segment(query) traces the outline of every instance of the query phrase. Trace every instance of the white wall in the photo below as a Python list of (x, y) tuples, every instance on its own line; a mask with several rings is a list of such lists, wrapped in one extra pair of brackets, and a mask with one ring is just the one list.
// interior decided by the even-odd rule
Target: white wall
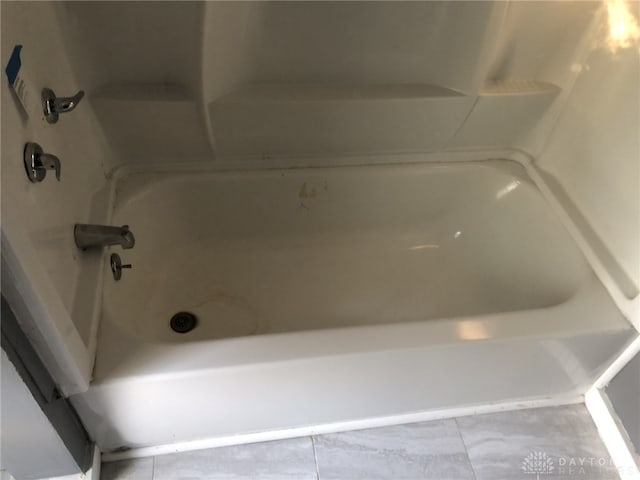
[(610, 383), (606, 388), (606, 393), (613, 406), (631, 441), (635, 448), (636, 453), (640, 456), (640, 354), (637, 354), (621, 371)]
[[(640, 57), (637, 47), (620, 51), (615, 55), (603, 48), (593, 49), (571, 92), (545, 149), (537, 164), (555, 179), (579, 214), (583, 216), (595, 236), (594, 243), (602, 243), (607, 251), (601, 255), (628, 297), (636, 296), (640, 283)], [(607, 253), (613, 257), (607, 262)]]
[(37, 479), (71, 474), (79, 472), (78, 466), (51, 424), (33, 397), (3, 350), (0, 357), (1, 373), (1, 426), (0, 434), (1, 450), (1, 469), (6, 470), (17, 480)]
[(64, 25), (63, 39), (65, 47), (71, 55), (77, 56), (79, 61), (72, 64), (74, 73), (88, 92), (92, 93), (108, 85), (117, 84), (174, 84), (183, 86), (190, 94), (197, 96), (201, 88), (201, 34), (204, 3), (198, 2), (162, 1), (158, 2), (132, 1), (119, 2), (72, 1), (68, 2), (53, 2), (55, 14), (50, 20)]

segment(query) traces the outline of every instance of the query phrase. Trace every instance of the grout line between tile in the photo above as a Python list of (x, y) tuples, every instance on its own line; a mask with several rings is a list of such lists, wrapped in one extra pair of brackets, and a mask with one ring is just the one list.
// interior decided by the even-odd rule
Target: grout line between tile
[(152, 458), (152, 471), (151, 480), (155, 480), (155, 461), (156, 457), (154, 455)]
[(317, 458), (317, 454), (316, 450), (315, 443), (313, 436), (310, 436), (314, 457), (315, 466), (316, 470), (316, 480), (320, 480), (319, 466)]
[(477, 480), (477, 477), (474, 465), (468, 451), (467, 444), (466, 444), (459, 425), (457, 416), (452, 420), (454, 420), (458, 434), (463, 445), (465, 453), (469, 462), (473, 476), (474, 480)]

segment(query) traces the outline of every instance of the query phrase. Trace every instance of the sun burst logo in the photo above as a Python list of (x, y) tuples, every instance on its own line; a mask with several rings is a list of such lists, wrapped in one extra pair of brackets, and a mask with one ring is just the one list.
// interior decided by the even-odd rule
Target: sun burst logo
[(525, 474), (536, 475), (536, 480), (540, 480), (540, 475), (549, 475), (554, 471), (553, 459), (544, 452), (537, 451), (533, 451), (525, 457), (522, 463), (522, 469)]

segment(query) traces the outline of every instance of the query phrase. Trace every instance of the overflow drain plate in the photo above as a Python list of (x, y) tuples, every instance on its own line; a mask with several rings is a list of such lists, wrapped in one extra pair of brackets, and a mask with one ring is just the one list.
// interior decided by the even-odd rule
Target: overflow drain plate
[(184, 334), (190, 331), (196, 327), (197, 323), (197, 317), (193, 314), (189, 312), (178, 312), (171, 318), (170, 322), (170, 326), (173, 331)]

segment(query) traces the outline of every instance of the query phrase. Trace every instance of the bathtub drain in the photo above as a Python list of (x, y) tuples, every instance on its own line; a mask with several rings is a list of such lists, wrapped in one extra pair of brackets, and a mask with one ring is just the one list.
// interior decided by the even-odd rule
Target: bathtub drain
[(189, 312), (178, 312), (171, 318), (170, 322), (170, 326), (175, 332), (180, 333), (186, 333), (192, 330), (196, 326), (197, 322), (197, 317), (193, 314)]

